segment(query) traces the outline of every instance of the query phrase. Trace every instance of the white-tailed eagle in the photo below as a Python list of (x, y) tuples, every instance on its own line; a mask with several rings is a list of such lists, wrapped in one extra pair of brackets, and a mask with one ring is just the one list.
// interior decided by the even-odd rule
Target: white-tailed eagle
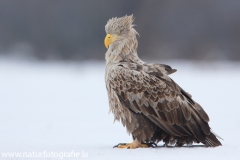
[(214, 134), (208, 124), (209, 118), (207, 114), (199, 104), (193, 100), (191, 95), (185, 91), (168, 76), (176, 71), (176, 69), (172, 69), (170, 66), (162, 64), (149, 64), (144, 62), (138, 57), (137, 52), (138, 42), (136, 36), (138, 34), (133, 27), (133, 16), (125, 16), (120, 18), (113, 18), (108, 21), (105, 27), (107, 35), (104, 41), (105, 45), (108, 49), (105, 56), (106, 60), (106, 65), (105, 80), (108, 93), (109, 103), (110, 109), (114, 115), (115, 120), (119, 120), (126, 128), (128, 132), (132, 134), (133, 139), (132, 143), (119, 144), (115, 147), (122, 148), (128, 148), (149, 147), (154, 146), (157, 142), (162, 141), (167, 145), (169, 144), (178, 146), (182, 146), (185, 144), (199, 143), (200, 142), (208, 146), (213, 147), (222, 145), (216, 137), (221, 138)]

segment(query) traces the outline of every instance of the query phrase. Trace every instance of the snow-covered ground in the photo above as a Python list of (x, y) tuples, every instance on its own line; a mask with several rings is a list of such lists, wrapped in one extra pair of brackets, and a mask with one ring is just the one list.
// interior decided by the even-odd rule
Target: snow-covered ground
[[(215, 148), (207, 148), (199, 146), (177, 148), (171, 147), (162, 147), (160, 142), (158, 148), (128, 150), (112, 148), (115, 145), (121, 142), (132, 142), (131, 137), (127, 134), (125, 129), (119, 122), (113, 123), (113, 115), (109, 113), (107, 95), (104, 82), (104, 63), (94, 62), (75, 63), (65, 62), (21, 62), (2, 59), (0, 62), (0, 153), (0, 159), (11, 159), (1, 157), (3, 152), (37, 152), (41, 153), (52, 152), (56, 153), (67, 152), (75, 153), (79, 152), (83, 155), (88, 155), (87, 159), (102, 159), (106, 160), (129, 159), (173, 159), (214, 159), (218, 160), (223, 159), (240, 159), (240, 141), (239, 137), (240, 131), (240, 64), (224, 63), (216, 63), (212, 64), (188, 62), (167, 62), (179, 71), (171, 76), (180, 86), (193, 95), (193, 98), (202, 105), (211, 118), (210, 125), (214, 131), (224, 138), (222, 142), (223, 146)], [(49, 157), (46, 159), (57, 159), (62, 157), (55, 158)], [(31, 158), (20, 158), (23, 159), (33, 159)]]

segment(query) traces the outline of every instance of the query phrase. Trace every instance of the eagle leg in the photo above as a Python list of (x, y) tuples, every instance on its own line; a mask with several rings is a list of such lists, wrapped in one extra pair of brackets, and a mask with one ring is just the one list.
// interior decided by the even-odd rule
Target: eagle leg
[(148, 142), (150, 143), (141, 143), (147, 145), (148, 147), (149, 149), (150, 147), (153, 148), (157, 147), (157, 144), (153, 142)]
[(148, 148), (152, 147), (153, 148), (157, 146), (156, 143), (151, 143), (153, 142), (149, 143), (140, 143), (136, 140), (131, 143), (119, 143), (119, 144), (114, 146), (113, 148), (125, 148), (129, 149), (144, 148)]

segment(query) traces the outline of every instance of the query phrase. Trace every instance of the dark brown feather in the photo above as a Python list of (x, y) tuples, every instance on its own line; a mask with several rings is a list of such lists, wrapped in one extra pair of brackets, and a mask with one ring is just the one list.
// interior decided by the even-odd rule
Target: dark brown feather
[[(136, 72), (131, 72), (131, 70), (125, 70), (123, 66), (119, 66), (118, 76), (113, 78), (113, 81), (117, 81), (117, 83), (111, 82), (109, 84), (116, 92), (122, 105), (123, 106), (131, 111), (132, 119), (130, 124), (130, 120), (123, 120), (127, 127), (129, 124), (129, 130), (135, 138), (141, 139), (145, 139), (145, 141), (152, 140), (158, 141), (162, 140), (166, 143), (179, 145), (188, 144), (194, 142), (202, 142), (210, 146), (219, 145), (218, 141), (212, 137), (208, 123), (209, 117), (200, 105), (192, 100), (191, 95), (186, 92), (178, 86), (175, 82), (168, 78), (161, 72), (157, 73), (160, 69), (149, 68), (150, 72), (143, 74), (144, 68), (137, 65), (135, 65)], [(140, 129), (134, 130), (133, 123), (140, 123), (134, 118), (142, 116), (150, 120), (153, 124), (157, 126), (155, 133), (152, 133), (152, 130), (145, 130), (143, 135), (139, 133)], [(167, 65), (164, 69), (170, 73), (172, 70)], [(162, 135), (155, 136), (157, 131)], [(155, 135), (154, 137), (148, 137), (145, 135)], [(133, 64), (131, 68), (135, 68)], [(157, 137), (162, 137), (159, 139), (155, 138)], [(131, 81), (124, 81), (129, 79)], [(144, 67), (148, 67), (146, 64)], [(142, 121), (141, 123), (146, 123)]]

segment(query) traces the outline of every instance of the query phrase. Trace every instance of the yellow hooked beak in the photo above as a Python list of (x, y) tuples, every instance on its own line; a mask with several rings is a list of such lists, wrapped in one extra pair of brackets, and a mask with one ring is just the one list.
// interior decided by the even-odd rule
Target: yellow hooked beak
[(110, 44), (114, 42), (119, 36), (115, 34), (107, 34), (105, 38), (104, 43), (106, 47), (107, 48), (108, 48)]

